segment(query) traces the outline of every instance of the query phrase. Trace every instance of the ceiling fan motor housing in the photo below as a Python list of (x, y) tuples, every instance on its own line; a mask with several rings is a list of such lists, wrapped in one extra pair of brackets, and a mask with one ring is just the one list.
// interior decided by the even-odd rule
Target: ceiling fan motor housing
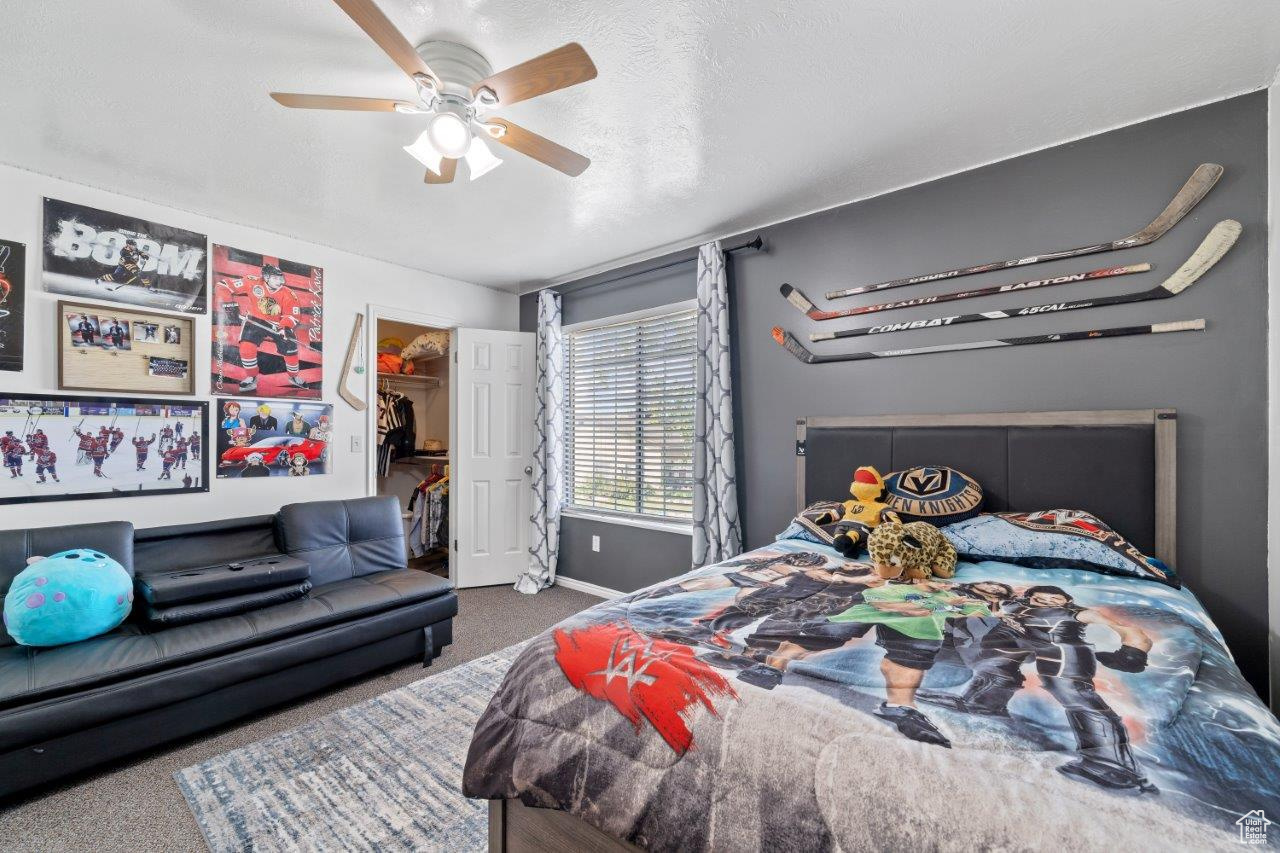
[(455, 42), (436, 40), (429, 40), (415, 47), (416, 52), (441, 80), (441, 95), (459, 98), (469, 103), (473, 100), (472, 91), (474, 85), (492, 75), (492, 67), (485, 57), (470, 47)]

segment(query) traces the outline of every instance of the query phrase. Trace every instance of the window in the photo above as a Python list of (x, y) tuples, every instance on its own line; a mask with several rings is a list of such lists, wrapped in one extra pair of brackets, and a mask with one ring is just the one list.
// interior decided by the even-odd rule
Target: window
[(692, 518), (692, 480), (694, 425), (696, 325), (696, 304), (692, 301), (645, 312), (567, 327), (565, 337), (568, 372), (566, 448), (569, 505), (573, 508), (680, 522)]

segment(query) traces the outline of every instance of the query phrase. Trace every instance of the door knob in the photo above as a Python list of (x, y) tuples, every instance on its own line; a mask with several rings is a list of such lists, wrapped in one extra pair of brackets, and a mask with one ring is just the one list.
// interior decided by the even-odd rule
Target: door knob
[(532, 466), (526, 466), (524, 470), (524, 474), (531, 476), (533, 472)]

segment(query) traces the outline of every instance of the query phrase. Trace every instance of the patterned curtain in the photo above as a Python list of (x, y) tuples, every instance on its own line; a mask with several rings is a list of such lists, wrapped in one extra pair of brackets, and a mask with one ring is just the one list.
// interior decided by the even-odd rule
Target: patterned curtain
[(735, 453), (730, 359), (729, 312), (725, 258), (720, 242), (700, 246), (697, 273), (697, 296), (698, 300), (694, 464), (693, 513), (693, 568), (726, 560), (741, 553), (742, 546), (735, 472)]
[(515, 589), (523, 593), (533, 594), (552, 585), (555, 579), (559, 544), (560, 513), (563, 501), (564, 461), (564, 353), (562, 343), (560, 294), (550, 290), (541, 290), (538, 295), (538, 327), (536, 333), (536, 389), (535, 442), (532, 481), (533, 493), (529, 568), (516, 580)]

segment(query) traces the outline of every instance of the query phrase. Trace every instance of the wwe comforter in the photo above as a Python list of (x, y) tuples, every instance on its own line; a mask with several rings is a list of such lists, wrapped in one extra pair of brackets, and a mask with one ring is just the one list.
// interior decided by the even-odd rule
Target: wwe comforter
[(570, 812), (613, 835), (653, 850), (1022, 849), (1230, 848), (1246, 836), (1266, 842), (1268, 816), (1280, 815), (1280, 726), (1239, 674), (1211, 620), (1191, 594), (1159, 583), (1074, 569), (1033, 569), (1002, 562), (962, 563), (954, 579), (891, 583), (822, 544), (786, 540), (578, 614), (528, 643), (476, 726), (463, 786), (471, 798), (508, 798)]

